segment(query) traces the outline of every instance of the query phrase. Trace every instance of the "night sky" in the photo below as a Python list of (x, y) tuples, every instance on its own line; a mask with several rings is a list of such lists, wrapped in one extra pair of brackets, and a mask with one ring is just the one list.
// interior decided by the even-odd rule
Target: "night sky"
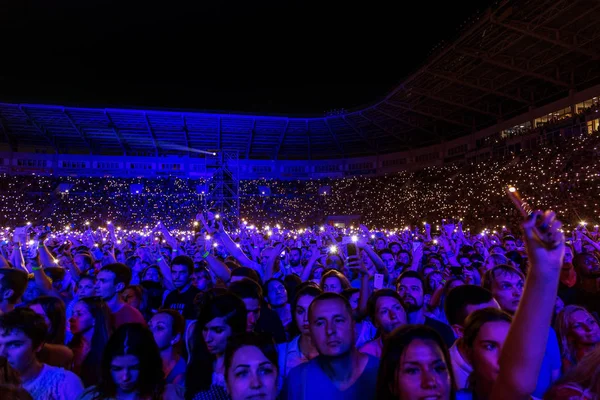
[(196, 2), (165, 1), (159, 2), (88, 0), (74, 2), (38, 1), (4, 1), (0, 8), (0, 31), (3, 38), (0, 53), (0, 101), (57, 104), (73, 106), (97, 106), (187, 109), (294, 115), (317, 114), (336, 108), (352, 109), (375, 102), (423, 64), (433, 48), (443, 40), (451, 41), (465, 21), (489, 4), (489, 0), (450, 2), (435, 1), (355, 2), (310, 2), (290, 1), (236, 2), (232, 1)]

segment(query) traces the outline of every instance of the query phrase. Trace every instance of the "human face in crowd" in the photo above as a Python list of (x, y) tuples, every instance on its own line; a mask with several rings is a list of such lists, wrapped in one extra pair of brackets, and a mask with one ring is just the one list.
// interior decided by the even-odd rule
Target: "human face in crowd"
[(117, 387), (117, 393), (126, 393), (128, 394), (136, 391), (138, 381), (141, 367), (139, 360), (136, 356), (130, 355), (124, 355), (122, 356), (115, 356), (111, 363), (111, 374), (114, 382)]
[(324, 292), (333, 292), (339, 294), (343, 291), (342, 284), (339, 278), (335, 277), (332, 276), (325, 279), (324, 283), (324, 287), (322, 288)]
[(381, 297), (377, 299), (375, 310), (375, 325), (381, 330), (383, 334), (388, 334), (398, 327), (406, 324), (407, 320), (406, 314), (400, 302), (395, 297)]
[(277, 396), (278, 389), (277, 384), (277, 366), (272, 363), (257, 346), (244, 346), (235, 351), (232, 358), (231, 365), (226, 376), (228, 393), (232, 400), (247, 400), (252, 399), (275, 400)]
[(160, 282), (160, 276), (158, 270), (155, 268), (148, 268), (146, 271), (144, 276), (142, 280), (145, 281)]
[(390, 249), (394, 255), (398, 255), (401, 249), (401, 246), (398, 244), (394, 244), (390, 246)]
[(475, 242), (474, 247), (474, 248), (478, 255), (484, 256), (485, 252), (485, 246), (480, 242)]
[(287, 291), (284, 285), (280, 281), (274, 280), (268, 283), (268, 300), (269, 304), (273, 307), (280, 307), (286, 304), (288, 300)]
[(442, 269), (442, 264), (439, 259), (433, 257), (429, 259), (428, 263), (436, 268), (436, 270), (441, 271)]
[(296, 267), (300, 265), (302, 256), (300, 251), (296, 249), (293, 250), (289, 252), (289, 262), (292, 267)]
[(569, 246), (565, 246), (565, 252), (563, 262), (565, 264), (571, 264), (573, 261), (573, 251)]
[(360, 294), (359, 292), (352, 294), (349, 299), (349, 302), (353, 311), (355, 311), (358, 309)]
[(464, 280), (466, 284), (475, 284), (475, 280), (476, 276), (480, 273), (472, 266), (467, 266), (463, 267), (463, 272)]
[(429, 266), (425, 266), (423, 269), (423, 276), (427, 276), (433, 272), (435, 272), (436, 271), (434, 267), (430, 265)]
[(89, 278), (83, 278), (78, 282), (77, 287), (77, 294), (79, 298), (91, 297), (96, 295), (96, 286), (94, 280)]
[(402, 304), (406, 312), (415, 312), (419, 310), (423, 307), (424, 301), (424, 294), (422, 284), (420, 280), (416, 278), (410, 277), (405, 277), (399, 282), (398, 287), (398, 292), (402, 300)]
[(83, 255), (79, 254), (78, 254), (74, 256), (73, 261), (74, 263), (77, 267), (82, 273), (87, 271), (89, 269), (93, 269), (93, 266), (89, 265), (91, 266), (86, 265), (85, 260)]
[(173, 336), (173, 318), (169, 314), (163, 313), (156, 313), (148, 323), (148, 326), (151, 331), (158, 346), (161, 351), (168, 349), (178, 342), (179, 335)]
[(491, 387), (498, 377), (499, 371), (499, 358), (510, 327), (509, 323), (505, 321), (494, 321), (485, 323), (481, 328), (473, 344), (473, 348), (468, 350), (468, 357), (475, 372), (475, 378), (485, 386)]
[(568, 339), (574, 341), (576, 345), (585, 346), (595, 345), (600, 342), (600, 328), (597, 321), (588, 312), (581, 310), (577, 310), (571, 316), (569, 322), (569, 326)]
[(379, 251), (384, 250), (382, 249), (386, 248), (385, 240), (381, 239), (378, 239), (375, 246), (376, 250)]
[(247, 312), (247, 332), (253, 332), (260, 317), (260, 303), (259, 299), (249, 298), (242, 299), (245, 304)]
[(504, 241), (504, 247), (507, 252), (514, 251), (517, 249), (516, 242), (513, 240), (508, 240)]
[(95, 322), (93, 316), (90, 311), (86, 303), (81, 301), (77, 301), (73, 306), (72, 315), (69, 319), (69, 329), (72, 334), (78, 334), (86, 332), (94, 328)]
[(139, 311), (141, 303), (141, 298), (138, 297), (134, 289), (127, 287), (129, 288), (125, 288), (121, 295), (123, 301), (132, 307), (138, 309)]
[(42, 344), (38, 348), (34, 348), (31, 340), (23, 331), (16, 329), (0, 334), (0, 356), (6, 358), (11, 367), (20, 373), (27, 370), (36, 359), (36, 353), (41, 350)]
[(459, 264), (463, 267), (466, 267), (471, 265), (472, 264), (469, 257), (467, 256), (460, 256), (458, 259)]
[(600, 264), (596, 256), (591, 254), (587, 254), (583, 259), (581, 263), (578, 271), (585, 277), (595, 277), (600, 276)]
[(392, 271), (395, 269), (396, 261), (393, 255), (394, 254), (386, 253), (381, 254), (381, 258), (388, 271)]
[(352, 317), (341, 300), (335, 299), (329, 300), (321, 300), (312, 305), (312, 310), (310, 318), (310, 330), (315, 346), (321, 355), (333, 357), (345, 355), (352, 349), (355, 341), (355, 325)]
[(115, 283), (115, 273), (108, 271), (100, 271), (97, 276), (96, 288), (97, 294), (101, 297), (106, 301), (111, 300), (117, 293), (117, 286)]
[(175, 264), (171, 266), (171, 271), (173, 283), (176, 289), (181, 289), (185, 288), (185, 286), (189, 284), (191, 280), (191, 277), (187, 266)]
[(323, 268), (322, 267), (318, 267), (313, 270), (312, 275), (313, 279), (318, 280), (320, 280), (322, 276), (323, 272)]
[(211, 354), (216, 355), (224, 354), (228, 339), (232, 335), (231, 327), (226, 322), (225, 318), (221, 317), (217, 317), (207, 323), (202, 332), (207, 349)]
[(408, 265), (410, 262), (410, 258), (409, 254), (405, 252), (402, 252), (398, 254), (398, 263), (402, 264), (403, 265)]
[(429, 289), (433, 292), (434, 292), (444, 284), (444, 280), (442, 274), (436, 271), (428, 275), (427, 276), (427, 281), (429, 285)]
[(437, 344), (430, 340), (414, 339), (407, 347), (401, 356), (399, 365), (397, 367), (394, 392), (398, 399), (407, 400), (418, 400), (429, 399), (450, 400), (451, 390), (451, 379), (448, 368), (448, 364), (449, 360), (445, 360), (443, 352)]
[(296, 305), (296, 309), (294, 311), (294, 316), (296, 324), (301, 334), (306, 335), (310, 334), (309, 324), (308, 311), (310, 305), (314, 299), (314, 296), (304, 295), (299, 298)]
[(191, 277), (191, 284), (200, 290), (206, 290), (209, 286), (209, 284), (211, 279), (209, 273), (205, 269), (201, 268), (196, 268), (194, 272)]
[(506, 273), (497, 272), (497, 275), (492, 280), (491, 291), (494, 297), (500, 305), (501, 309), (511, 314), (516, 312), (522, 293), (524, 284), (523, 280), (519, 275)]

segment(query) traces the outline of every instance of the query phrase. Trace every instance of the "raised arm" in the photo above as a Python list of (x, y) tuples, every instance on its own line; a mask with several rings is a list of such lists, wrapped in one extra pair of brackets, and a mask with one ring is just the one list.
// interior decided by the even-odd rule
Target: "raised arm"
[(511, 399), (518, 400), (529, 400), (536, 387), (539, 373), (544, 356), (555, 302), (565, 246), (560, 222), (556, 220), (554, 212), (534, 212), (523, 224), (526, 246), (530, 262), (530, 266), (521, 300), (514, 319), (512, 323), (499, 360), (500, 372), (492, 391), (491, 400)]

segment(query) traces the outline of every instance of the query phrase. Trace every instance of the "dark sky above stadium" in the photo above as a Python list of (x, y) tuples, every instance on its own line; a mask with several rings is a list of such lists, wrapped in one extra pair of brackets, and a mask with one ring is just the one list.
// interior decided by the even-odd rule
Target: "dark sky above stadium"
[(0, 32), (3, 38), (0, 53), (0, 101), (89, 106), (114, 106), (234, 111), (260, 113), (319, 114), (332, 109), (350, 109), (375, 102), (424, 63), (433, 48), (443, 40), (451, 41), (465, 21), (491, 3), (487, 0), (363, 2), (301, 1), (164, 1), (158, 2), (93, 0), (61, 1), (4, 1), (0, 8)]

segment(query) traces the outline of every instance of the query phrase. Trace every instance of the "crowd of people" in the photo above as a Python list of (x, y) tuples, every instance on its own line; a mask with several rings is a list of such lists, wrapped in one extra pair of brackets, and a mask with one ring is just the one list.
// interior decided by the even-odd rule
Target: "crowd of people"
[[(525, 217), (512, 217), (511, 203), (505, 196), (503, 204), (489, 202), (505, 220), (520, 218), (519, 229), (506, 225), (495, 232), (470, 234), (456, 215), (393, 231), (365, 225), (341, 228), (330, 225), (289, 229), (280, 225), (259, 228), (242, 219), (238, 224), (227, 223), (215, 210), (202, 209), (193, 216), (195, 228), (169, 229), (162, 221), (143, 228), (130, 227), (117, 220), (104, 222), (106, 227), (52, 230), (49, 226), (32, 224), (5, 231), (0, 269), (0, 399), (60, 400), (65, 399), (184, 399), (188, 400), (299, 399), (597, 399), (600, 395), (600, 325), (600, 233), (581, 223), (568, 236), (557, 212), (534, 211)], [(521, 160), (519, 169), (528, 166), (529, 175), (520, 176), (519, 184), (531, 183), (530, 192), (547, 187), (529, 200), (531, 205), (555, 203), (594, 187), (592, 178), (581, 176), (561, 198), (551, 198), (549, 183), (542, 179), (528, 182), (538, 168), (560, 157), (547, 150), (532, 160)], [(467, 183), (475, 183), (473, 175), (455, 175), (455, 192), (461, 193)], [(565, 160), (551, 170), (538, 170), (542, 174), (571, 176)], [(497, 166), (496, 191), (503, 193), (502, 167)], [(479, 192), (469, 195), (482, 201), (493, 192)], [(371, 198), (393, 198), (393, 194), (382, 192)], [(572, 145), (572, 152), (584, 145), (585, 139)], [(416, 174), (406, 181), (409, 186), (419, 179)], [(572, 160), (573, 169), (585, 160)], [(442, 187), (431, 186), (432, 193)]]
[[(506, 224), (518, 225), (518, 217), (504, 200), (504, 195), (499, 188), (505, 185), (515, 185), (540, 208), (555, 210), (569, 232), (582, 221), (597, 221), (600, 217), (596, 196), (600, 180), (599, 170), (600, 136), (596, 133), (557, 141), (507, 158), (489, 160), (466, 165), (460, 164), (437, 166), (374, 177), (350, 177), (335, 179), (291, 180), (260, 179), (240, 181), (240, 216), (259, 226), (280, 224), (292, 228), (300, 228), (319, 224), (329, 215), (359, 215), (365, 225), (394, 231), (408, 226), (449, 217), (462, 218), (466, 228), (474, 232), (498, 230)], [(66, 228), (81, 229), (87, 221), (94, 227), (104, 226), (107, 221), (117, 221), (124, 226), (137, 229), (163, 221), (168, 228), (191, 229), (198, 205), (204, 202), (204, 196), (197, 193), (197, 186), (206, 183), (201, 180), (173, 178), (88, 178), (33, 176), (6, 176), (0, 177), (0, 226), (14, 227), (28, 222), (51, 222), (60, 230)], [(131, 184), (141, 184), (144, 188), (140, 194), (130, 192)], [(69, 191), (57, 191), (61, 183), (70, 185)], [(262, 195), (262, 187), (270, 188), (270, 196)], [(318, 193), (321, 187), (328, 187), (326, 196)]]

